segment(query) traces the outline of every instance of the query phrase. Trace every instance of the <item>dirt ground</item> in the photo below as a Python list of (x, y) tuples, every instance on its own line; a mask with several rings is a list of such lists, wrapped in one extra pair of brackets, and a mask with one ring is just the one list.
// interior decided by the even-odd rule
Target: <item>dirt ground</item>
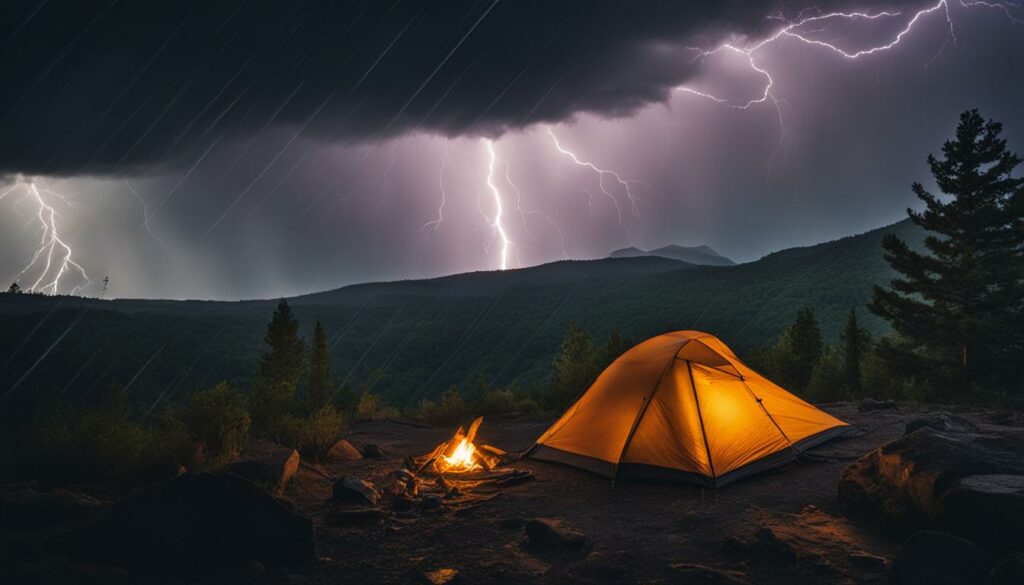
[[(715, 490), (685, 486), (615, 482), (567, 466), (526, 459), (511, 466), (532, 471), (536, 480), (502, 490), (499, 496), (463, 513), (446, 509), (408, 519), (390, 518), (377, 527), (331, 528), (324, 521), (333, 482), (305, 466), (293, 480), (286, 494), (301, 512), (314, 518), (320, 563), (302, 575), (282, 575), (290, 580), (326, 583), (361, 582), (430, 582), (424, 574), (443, 569), (454, 569), (462, 581), (471, 583), (572, 582), (711, 583), (887, 583), (885, 560), (891, 559), (897, 544), (845, 519), (838, 510), (837, 483), (841, 470), (853, 460), (902, 434), (904, 425), (925, 410), (908, 408), (859, 413), (853, 405), (833, 405), (829, 411), (860, 428), (860, 432), (813, 449), (814, 461), (794, 463)], [(358, 447), (371, 442), (387, 450), (387, 459), (370, 459), (322, 466), (331, 477), (352, 475), (383, 483), (407, 455), (421, 455), (449, 437), (453, 429), (417, 427), (392, 423), (361, 423), (352, 428), (348, 439)], [(560, 553), (538, 552), (524, 545), (523, 521), (534, 518), (554, 519), (583, 533), (592, 542), (590, 549)], [(547, 420), (484, 420), (477, 440), (512, 451), (525, 449), (549, 426)], [(768, 546), (750, 547), (768, 534)]]

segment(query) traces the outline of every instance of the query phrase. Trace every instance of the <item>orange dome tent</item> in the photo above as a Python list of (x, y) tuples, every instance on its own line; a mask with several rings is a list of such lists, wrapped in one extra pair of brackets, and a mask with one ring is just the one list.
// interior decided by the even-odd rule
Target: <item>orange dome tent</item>
[(651, 338), (631, 348), (606, 368), (588, 390), (537, 440), (529, 455), (534, 458), (564, 463), (613, 478), (687, 481), (710, 487), (718, 487), (751, 474), (792, 461), (801, 450), (820, 443), (847, 430), (848, 424), (822, 411), (782, 389), (742, 363), (724, 343), (712, 335), (696, 331), (679, 331)]

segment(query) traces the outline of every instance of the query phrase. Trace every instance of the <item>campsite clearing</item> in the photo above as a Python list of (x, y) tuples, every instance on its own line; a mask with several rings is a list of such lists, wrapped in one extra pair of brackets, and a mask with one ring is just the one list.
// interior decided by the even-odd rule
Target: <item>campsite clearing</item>
[[(816, 461), (794, 463), (758, 474), (713, 491), (695, 486), (618, 482), (565, 465), (529, 459), (513, 463), (515, 468), (532, 471), (536, 480), (503, 489), (500, 495), (466, 512), (443, 508), (367, 526), (335, 529), (323, 523), (332, 481), (307, 469), (301, 470), (287, 492), (299, 510), (314, 517), (319, 555), (325, 559), (315, 570), (315, 582), (414, 582), (443, 569), (454, 569), (465, 582), (710, 582), (789, 583), (810, 579), (823, 583), (888, 583), (886, 564), (899, 544), (881, 539), (867, 527), (844, 519), (837, 506), (837, 482), (842, 469), (867, 452), (902, 435), (906, 423), (928, 411), (915, 407), (860, 413), (853, 404), (825, 405), (825, 410), (865, 431), (815, 448)], [(422, 428), (400, 424), (376, 422), (355, 424), (348, 438), (356, 445), (371, 443), (383, 446), (390, 455), (384, 460), (365, 459), (327, 465), (324, 469), (334, 476), (352, 475), (383, 483), (407, 455), (420, 455), (452, 436), (450, 428)], [(480, 440), (511, 450), (525, 449), (551, 424), (551, 420), (489, 420), (480, 428)], [(541, 518), (578, 545), (539, 550), (528, 543), (525, 526)]]

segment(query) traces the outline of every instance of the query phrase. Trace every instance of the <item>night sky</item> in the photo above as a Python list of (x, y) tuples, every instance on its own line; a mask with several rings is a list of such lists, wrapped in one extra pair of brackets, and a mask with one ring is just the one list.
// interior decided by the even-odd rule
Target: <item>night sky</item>
[(817, 243), (893, 223), (915, 204), (910, 182), (930, 183), (925, 158), (949, 137), (961, 111), (972, 107), (1003, 123), (1012, 150), (1024, 151), (1024, 6), (1008, 2), (706, 2), (400, 1), (353, 2), (14, 0), (0, 4), (0, 278), (37, 290), (98, 296), (109, 276), (108, 297), (239, 299), (298, 294), (355, 283), (529, 266), (567, 258), (598, 258), (617, 248), (707, 244), (737, 261), (750, 261), (780, 248)]

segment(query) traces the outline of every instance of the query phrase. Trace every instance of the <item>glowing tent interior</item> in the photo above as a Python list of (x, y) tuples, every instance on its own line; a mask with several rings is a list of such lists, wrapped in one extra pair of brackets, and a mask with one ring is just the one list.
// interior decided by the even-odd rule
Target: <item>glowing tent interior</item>
[(587, 391), (538, 439), (528, 454), (532, 458), (559, 462), (618, 479), (683, 481), (716, 488), (754, 473), (795, 460), (800, 451), (834, 437), (848, 429), (848, 424), (801, 400), (748, 367), (717, 337), (697, 331), (678, 331), (651, 338), (631, 348), (605, 369)]

